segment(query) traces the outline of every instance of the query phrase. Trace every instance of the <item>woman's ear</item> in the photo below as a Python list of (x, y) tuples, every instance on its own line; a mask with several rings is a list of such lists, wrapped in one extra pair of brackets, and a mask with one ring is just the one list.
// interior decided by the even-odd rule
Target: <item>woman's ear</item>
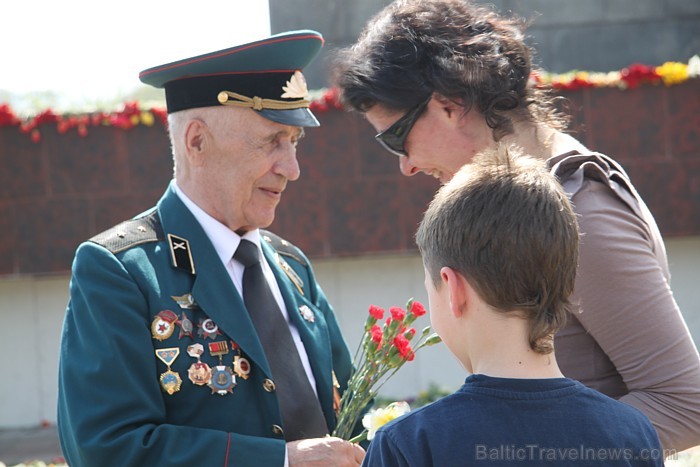
[(428, 105), (429, 109), (439, 115), (451, 120), (458, 120), (464, 112), (464, 108), (459, 103), (440, 94), (435, 91)]
[(204, 121), (198, 118), (188, 121), (184, 136), (185, 138), (185, 151), (191, 166), (201, 166), (204, 161), (204, 155), (210, 143), (211, 134), (208, 127)]
[(469, 303), (468, 285), (466, 280), (462, 274), (455, 270), (449, 267), (443, 267), (440, 271), (442, 283), (442, 287), (446, 287), (448, 295), (450, 311), (456, 318), (460, 318), (467, 310)]

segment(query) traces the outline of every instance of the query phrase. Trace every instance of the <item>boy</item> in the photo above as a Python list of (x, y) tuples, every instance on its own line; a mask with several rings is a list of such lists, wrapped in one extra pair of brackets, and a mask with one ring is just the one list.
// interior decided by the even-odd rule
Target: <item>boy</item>
[(557, 179), (545, 169), (544, 162), (501, 149), (479, 155), (435, 195), (415, 235), (423, 258), (432, 326), (470, 375), (458, 392), (400, 418), (380, 429), (371, 443), (363, 465), (375, 466), (558, 465), (622, 465), (629, 466), (664, 465), (659, 438), (649, 420), (640, 412), (563, 376), (556, 363), (552, 336), (565, 323), (576, 273), (579, 234), (572, 206)]

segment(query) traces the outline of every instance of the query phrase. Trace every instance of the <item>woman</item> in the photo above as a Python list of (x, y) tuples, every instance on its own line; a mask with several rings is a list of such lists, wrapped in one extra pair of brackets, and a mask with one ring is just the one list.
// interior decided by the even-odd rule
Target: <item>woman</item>
[(669, 286), (669, 273), (663, 241), (654, 220), (621, 167), (610, 157), (593, 152), (564, 132), (565, 119), (557, 113), (547, 91), (531, 86), (531, 50), (526, 46), (519, 23), (464, 0), (397, 0), (371, 19), (355, 46), (340, 53), (335, 70), (335, 81), (347, 106), (362, 113), (377, 131), (376, 141), (399, 157), (400, 172), (408, 176), (422, 172), (446, 182), (477, 153), (502, 143), (519, 145), (526, 153), (546, 159), (572, 198), (579, 219), (582, 236), (575, 297), (579, 309), (555, 338), (559, 364), (564, 374), (606, 394), (637, 407), (651, 419), (665, 448), (680, 450), (700, 444), (700, 359)]

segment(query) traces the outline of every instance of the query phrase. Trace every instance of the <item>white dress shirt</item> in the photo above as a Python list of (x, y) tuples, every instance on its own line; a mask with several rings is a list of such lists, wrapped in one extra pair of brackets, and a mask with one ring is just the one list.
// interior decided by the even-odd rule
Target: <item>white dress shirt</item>
[(232, 258), (242, 238), (251, 241), (257, 246), (261, 261), (262, 269), (272, 293), (283, 315), (289, 326), (292, 337), (300, 357), (308, 379), (315, 394), (317, 394), (315, 380), (305, 348), (298, 331), (289, 318), (285, 303), (274, 275), (262, 252), (260, 244), (260, 234), (258, 229), (247, 232), (241, 237), (226, 226), (209, 215), (198, 206), (174, 183), (174, 190), (177, 195), (198, 221), (214, 247), (240, 296), (242, 297), (242, 283), (244, 266)]

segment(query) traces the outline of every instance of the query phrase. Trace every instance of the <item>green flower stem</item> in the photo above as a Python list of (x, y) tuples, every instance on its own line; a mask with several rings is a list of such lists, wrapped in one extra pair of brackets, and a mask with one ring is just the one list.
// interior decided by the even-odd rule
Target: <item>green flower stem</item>
[[(417, 318), (409, 311), (414, 300), (410, 299), (406, 307), (407, 313), (403, 321), (392, 320), (388, 326), (382, 326), (382, 340), (380, 344), (375, 343), (368, 331), (378, 321), (373, 317), (369, 317), (365, 324), (365, 332), (356, 350), (353, 360), (354, 370), (340, 401), (340, 410), (336, 427), (332, 435), (344, 439), (348, 439), (352, 442), (359, 442), (365, 440), (367, 436), (366, 430), (356, 437), (350, 439), (353, 430), (359, 419), (362, 412), (377, 394), (379, 389), (408, 361), (399, 355), (398, 350), (392, 342), (400, 332), (404, 332)], [(414, 354), (422, 347), (433, 345), (441, 341), (436, 334), (428, 335), (431, 329), (428, 325), (422, 332), (413, 347)]]
[(350, 439), (349, 442), (354, 443), (359, 443), (367, 439), (368, 434), (368, 430), (364, 430), (363, 432), (356, 436)]

